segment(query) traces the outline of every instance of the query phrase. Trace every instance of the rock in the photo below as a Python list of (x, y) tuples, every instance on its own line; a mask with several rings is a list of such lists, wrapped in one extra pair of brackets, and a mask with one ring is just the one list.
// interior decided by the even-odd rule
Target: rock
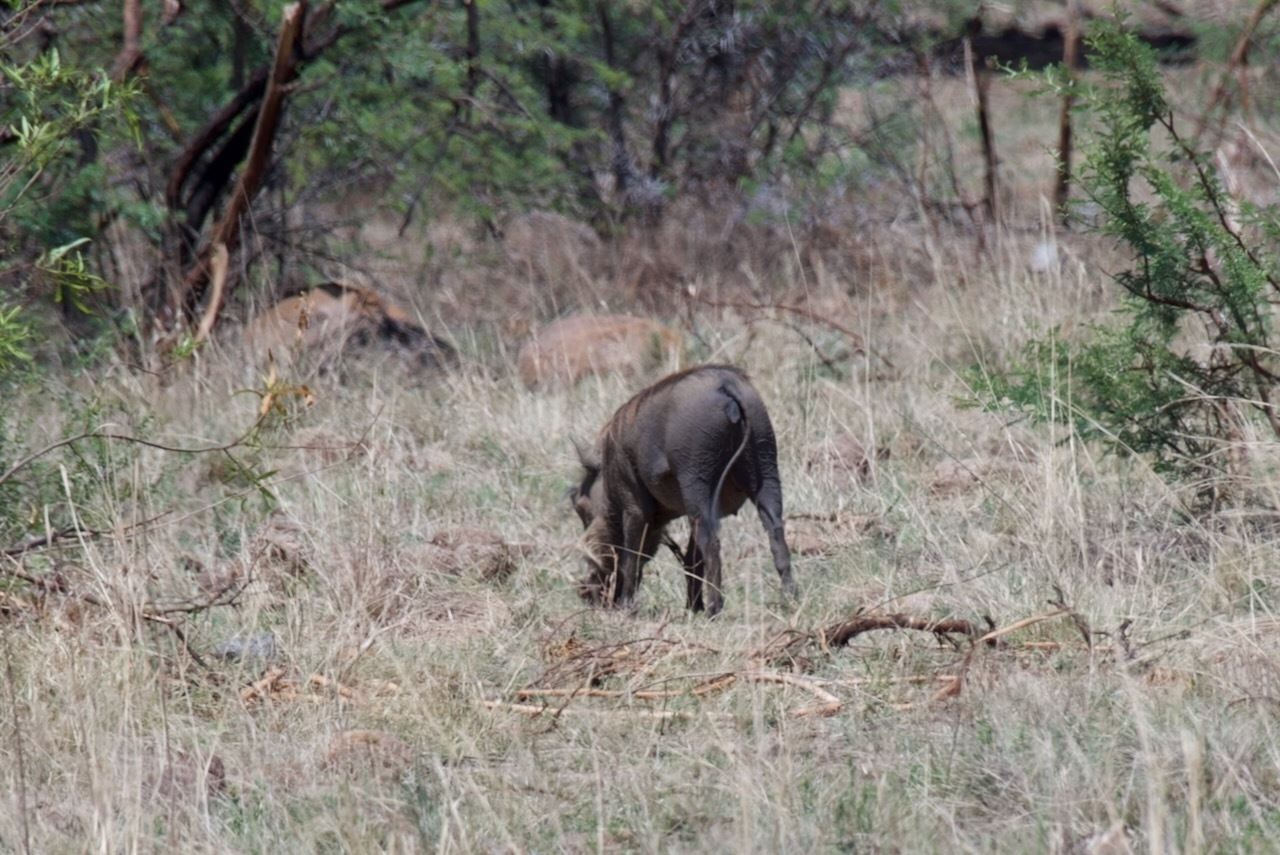
[(877, 448), (871, 451), (865, 448), (862, 443), (850, 434), (841, 432), (812, 445), (806, 451), (806, 468), (812, 471), (829, 472), (834, 480), (842, 480), (850, 484), (866, 483), (873, 477), (875, 463), (890, 458), (889, 448)]
[(211, 651), (213, 656), (227, 661), (234, 662), (250, 659), (266, 662), (277, 658), (282, 654), (274, 633), (268, 631), (243, 634), (237, 634), (215, 645)]
[(441, 549), (441, 570), (457, 575), (469, 575), (487, 581), (501, 581), (511, 576), (516, 568), (515, 559), (519, 551), (497, 534), (477, 527), (459, 526), (438, 531), (430, 540), (430, 544)]

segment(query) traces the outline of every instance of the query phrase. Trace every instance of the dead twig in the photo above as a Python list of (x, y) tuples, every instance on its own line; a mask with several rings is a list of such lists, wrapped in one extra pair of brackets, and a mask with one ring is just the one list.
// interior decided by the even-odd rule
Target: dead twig
[(1126, 618), (1119, 626), (1117, 632), (1117, 641), (1123, 652), (1126, 661), (1133, 661), (1135, 656), (1132, 643), (1129, 637), (1129, 631), (1133, 623), (1133, 618)]
[(947, 684), (932, 695), (929, 700), (930, 704), (937, 703), (948, 698), (958, 696), (961, 692), (963, 684), (963, 677), (959, 676), (954, 676)]
[(195, 663), (206, 670), (210, 670), (210, 666), (195, 650), (190, 644), (184, 631), (177, 621), (160, 615), (150, 614), (143, 612), (141, 616), (143, 620), (165, 626), (178, 640), (182, 647)]
[(689, 719), (702, 715), (728, 718), (728, 714), (720, 714), (709, 712), (698, 713), (681, 711), (637, 709), (613, 709), (605, 710), (542, 706), (487, 700), (482, 702), (486, 708), (494, 710), (505, 710), (524, 715), (532, 716), (551, 715), (557, 718), (564, 715), (626, 716), (667, 721)]
[(1034, 624), (1070, 613), (1069, 609), (1059, 608), (1050, 612), (1022, 619), (1003, 627), (991, 631), (977, 639), (977, 643), (990, 643), (1007, 634)]
[(686, 696), (699, 697), (728, 688), (736, 681), (736, 675), (731, 673), (719, 675), (690, 688), (686, 689), (656, 690), (616, 690), (593, 688), (585, 686), (577, 688), (543, 688), (529, 687), (516, 690), (516, 697), (523, 699), (538, 697), (578, 697), (631, 698), (646, 700), (652, 700)]
[(108, 535), (125, 534), (159, 521), (172, 512), (165, 511), (148, 519), (116, 529), (106, 530), (86, 529), (82, 527), (71, 526), (49, 531), (42, 535), (32, 537), (21, 543), (0, 550), (0, 554), (12, 557), (22, 556), (29, 551), (51, 545), (56, 542), (68, 538), (94, 538)]
[(1060, 586), (1054, 584), (1055, 598), (1050, 604), (1066, 610), (1071, 617), (1073, 623), (1081, 634), (1086, 645), (1091, 649), (1092, 645), (1093, 632), (1084, 619), (1076, 610), (1067, 604), (1065, 596)]
[(934, 682), (945, 682), (950, 683), (956, 679), (956, 675), (948, 674), (934, 674), (930, 675), (912, 675), (896, 677), (875, 677), (834, 679), (807, 677), (808, 681), (816, 685), (825, 686), (837, 686), (855, 688), (871, 686), (902, 684), (918, 684)]
[(746, 672), (740, 675), (743, 679), (751, 682), (778, 683), (792, 686), (803, 689), (813, 695), (821, 702), (819, 706), (806, 707), (790, 711), (793, 717), (803, 717), (811, 715), (829, 716), (839, 712), (843, 706), (843, 701), (813, 682), (787, 674), (764, 672)]
[(866, 343), (860, 335), (847, 327), (806, 307), (781, 303), (764, 303), (746, 300), (715, 300), (696, 294), (691, 297), (694, 302), (713, 308), (723, 309), (728, 308), (755, 311), (777, 311), (795, 314), (810, 322), (830, 328), (846, 336), (858, 352), (869, 353), (877, 358), (890, 370), (896, 370), (893, 362), (872, 346)]

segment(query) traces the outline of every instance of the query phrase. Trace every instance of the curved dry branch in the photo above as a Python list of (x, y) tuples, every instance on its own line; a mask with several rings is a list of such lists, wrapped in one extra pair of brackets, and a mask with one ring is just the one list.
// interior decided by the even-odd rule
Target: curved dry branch
[(881, 629), (909, 629), (930, 632), (942, 638), (952, 635), (966, 635), (972, 639), (978, 637), (980, 630), (971, 621), (955, 618), (932, 620), (915, 617), (899, 613), (876, 615), (861, 615), (833, 625), (819, 632), (820, 641), (825, 646), (844, 646), (861, 633)]

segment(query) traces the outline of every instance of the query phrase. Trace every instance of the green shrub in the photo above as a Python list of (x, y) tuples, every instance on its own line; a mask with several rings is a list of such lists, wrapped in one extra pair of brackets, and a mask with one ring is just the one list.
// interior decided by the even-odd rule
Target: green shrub
[[(1280, 211), (1230, 196), (1208, 153), (1195, 150), (1178, 125), (1161, 84), (1153, 52), (1121, 25), (1100, 23), (1090, 36), (1100, 82), (1081, 86), (1077, 96), (1085, 116), (1095, 122), (1075, 181), (1104, 215), (1098, 229), (1132, 251), (1132, 264), (1112, 277), (1123, 290), (1121, 310), (1115, 321), (1092, 326), (1083, 343), (1071, 343), (1054, 334), (1028, 344), (1020, 364), (1003, 376), (979, 375), (980, 396), (990, 408), (1016, 408), (1039, 420), (1071, 423), (1081, 437), (1106, 439), (1117, 451), (1150, 455), (1157, 470), (1176, 478), (1192, 478), (1210, 495), (1219, 496), (1224, 474), (1237, 474), (1244, 441), (1258, 429), (1280, 438), (1280, 417), (1273, 398), (1280, 367), (1272, 337), (1273, 306), (1280, 297), (1280, 281), (1273, 261), (1280, 232)], [(1051, 74), (1054, 85), (1069, 85)]]

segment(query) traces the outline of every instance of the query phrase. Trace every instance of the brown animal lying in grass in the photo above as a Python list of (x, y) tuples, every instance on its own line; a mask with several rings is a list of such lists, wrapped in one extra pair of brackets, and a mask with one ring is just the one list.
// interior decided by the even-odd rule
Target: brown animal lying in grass
[(722, 608), (721, 563), (718, 533), (720, 517), (735, 513), (750, 497), (769, 536), (773, 558), (785, 595), (794, 596), (795, 588), (783, 526), (782, 497), (774, 432), (765, 405), (743, 372), (730, 366), (702, 366), (666, 377), (627, 401), (601, 430), (597, 449), (578, 452), (585, 471), (581, 482), (569, 495), (587, 531), (590, 572), (579, 591), (587, 601), (626, 607), (633, 602), (645, 565), (661, 543), (665, 525), (682, 516), (688, 515), (693, 533), (684, 555), (688, 608), (699, 611), (714, 615)]
[(347, 347), (364, 347), (383, 342), (415, 357), (423, 367), (434, 368), (454, 360), (456, 354), (449, 344), (427, 332), (401, 306), (366, 287), (342, 282), (326, 282), (284, 299), (253, 319), (245, 328), (244, 341), (255, 355), (264, 357), (269, 350), (279, 362), (298, 352), (317, 352), (322, 361), (332, 358)]

